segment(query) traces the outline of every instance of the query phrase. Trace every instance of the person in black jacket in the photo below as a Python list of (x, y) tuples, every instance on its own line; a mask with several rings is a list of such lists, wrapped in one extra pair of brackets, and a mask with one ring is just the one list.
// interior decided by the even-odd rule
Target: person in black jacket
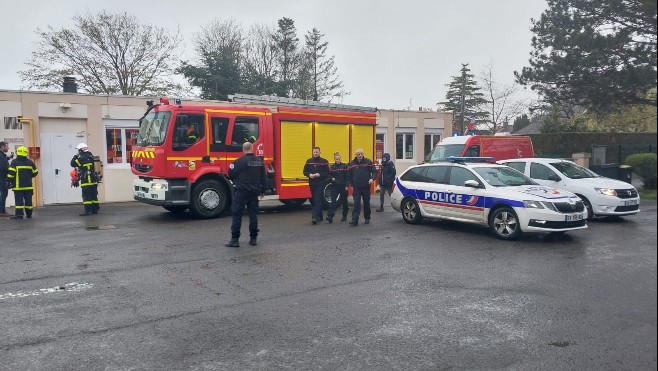
[(231, 240), (224, 245), (227, 247), (239, 247), (239, 240), (241, 232), (241, 225), (243, 212), (246, 205), (249, 216), (249, 225), (250, 239), (249, 244), (253, 246), (257, 246), (258, 226), (259, 198), (263, 199), (266, 187), (266, 174), (264, 164), (262, 159), (254, 155), (253, 150), (253, 143), (246, 142), (241, 146), (244, 154), (230, 165), (228, 171), (228, 175), (234, 185), (235, 190), (231, 207), (232, 215), (231, 236)]
[(7, 176), (8, 176), (9, 163), (10, 157), (7, 157), (6, 153), (9, 149), (9, 146), (7, 142), (2, 141), (0, 144), (0, 217), (7, 217), (12, 216), (6, 212), (6, 199), (8, 195), (8, 180)]
[(333, 223), (333, 217), (335, 214), (336, 209), (342, 205), (342, 216), (341, 221), (346, 221), (349, 210), (347, 197), (348, 185), (348, 165), (342, 162), (342, 158), (339, 152), (335, 152), (334, 157), (335, 163), (330, 166), (330, 176), (333, 185), (331, 189), (331, 203), (326, 221), (329, 223)]
[(390, 197), (392, 193), (393, 189), (393, 184), (395, 180), (396, 174), (396, 169), (394, 163), (390, 159), (390, 153), (384, 153), (381, 164), (381, 171), (379, 179), (380, 191), (380, 207), (376, 211), (381, 213), (384, 209), (384, 205), (385, 191), (388, 191)]
[(306, 161), (303, 171), (303, 174), (309, 178), (309, 185), (311, 193), (311, 198), (313, 203), (312, 222), (315, 225), (319, 221), (323, 220), (323, 207), (324, 187), (326, 184), (330, 171), (328, 161), (320, 156), (321, 152), (319, 147), (314, 147), (312, 153), (312, 157)]
[(348, 174), (349, 183), (352, 188), (352, 193), (354, 204), (352, 214), (352, 220), (348, 223), (352, 226), (357, 226), (361, 207), (361, 203), (363, 200), (364, 216), (364, 224), (369, 224), (371, 212), (370, 205), (370, 193), (371, 185), (376, 178), (377, 172), (376, 168), (370, 159), (364, 157), (364, 153), (362, 148), (358, 148), (355, 152), (355, 158), (350, 162)]
[(94, 155), (89, 151), (88, 147), (84, 142), (77, 145), (78, 154), (74, 155), (70, 163), (72, 167), (76, 168), (80, 178), (80, 184), (82, 191), (82, 195), (84, 210), (79, 216), (86, 216), (98, 213), (99, 209), (98, 192), (98, 176), (96, 173), (94, 166)]
[(16, 152), (17, 157), (9, 165), (7, 178), (9, 183), (9, 187), (13, 188), (15, 199), (15, 206), (16, 210), (15, 215), (10, 217), (10, 219), (23, 219), (24, 214), (28, 219), (33, 217), (33, 208), (32, 197), (34, 189), (32, 180), (38, 173), (36, 166), (27, 156), (29, 152), (25, 146), (19, 146)]

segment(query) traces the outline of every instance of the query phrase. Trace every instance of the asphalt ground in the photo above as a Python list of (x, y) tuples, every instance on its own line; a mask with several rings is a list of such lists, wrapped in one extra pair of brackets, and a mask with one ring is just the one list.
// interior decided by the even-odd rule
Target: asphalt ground
[(472, 369), (483, 370), (656, 370), (656, 201), (643, 201), (639, 215), (616, 219), (601, 219), (589, 222), (589, 228), (562, 236), (526, 235), (514, 242), (497, 240), (486, 228), (450, 222), (429, 221), (419, 225), (408, 225), (389, 207), (382, 213), (373, 212), (372, 224), (350, 227), (343, 221), (312, 226), (310, 205), (294, 208), (269, 201), (261, 205), (259, 246), (249, 246), (245, 216), (240, 249), (223, 247), (230, 237), (230, 216), (209, 220), (195, 220), (188, 215), (176, 216), (157, 207), (133, 203), (102, 204), (100, 215), (79, 217), (82, 205), (37, 207), (33, 220), (0, 220), (0, 370), (412, 370)]

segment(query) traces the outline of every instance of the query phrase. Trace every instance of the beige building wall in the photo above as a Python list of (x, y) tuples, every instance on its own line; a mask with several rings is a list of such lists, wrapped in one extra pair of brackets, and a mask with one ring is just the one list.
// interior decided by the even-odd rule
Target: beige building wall
[[(30, 124), (24, 124), (20, 129), (0, 127), (0, 140), (9, 140), (12, 150), (20, 145), (41, 147), (40, 136), (46, 133), (65, 133), (73, 135), (82, 142), (86, 142), (93, 154), (99, 156), (103, 165), (104, 178), (99, 187), (99, 202), (119, 202), (132, 201), (132, 182), (134, 177), (127, 162), (122, 163), (108, 162), (106, 135), (106, 128), (125, 127), (136, 128), (137, 121), (146, 110), (146, 100), (159, 98), (147, 97), (108, 96), (70, 93), (55, 93), (0, 90), (0, 117), (10, 120), (20, 115)], [(395, 162), (398, 173), (415, 164), (422, 162), (425, 156), (426, 140), (431, 139), (435, 141), (451, 133), (452, 114), (442, 112), (398, 110), (382, 110), (378, 112), (377, 125), (377, 136), (383, 138), (383, 152), (389, 152)], [(35, 205), (40, 206), (44, 204), (43, 193), (43, 177), (36, 177)], [(41, 173), (55, 170), (43, 168), (44, 158), (34, 160)], [(56, 154), (70, 159), (76, 152), (72, 148), (70, 153)], [(188, 104), (202, 104), (210, 102), (197, 100), (184, 102)], [(10, 194), (7, 205), (13, 205), (13, 198)]]

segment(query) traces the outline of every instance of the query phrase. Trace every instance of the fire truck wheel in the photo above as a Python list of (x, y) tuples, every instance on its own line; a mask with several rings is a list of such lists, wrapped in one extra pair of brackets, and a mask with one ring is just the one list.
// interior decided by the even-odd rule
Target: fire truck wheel
[(192, 196), (190, 205), (190, 209), (193, 214), (200, 218), (209, 218), (218, 217), (224, 210), (228, 204), (228, 193), (226, 189), (219, 181), (210, 179), (209, 180), (205, 180), (195, 185), (192, 191)]

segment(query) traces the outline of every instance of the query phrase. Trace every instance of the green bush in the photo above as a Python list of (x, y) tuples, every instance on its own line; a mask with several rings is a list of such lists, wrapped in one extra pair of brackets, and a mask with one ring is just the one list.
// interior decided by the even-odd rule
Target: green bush
[(643, 179), (644, 188), (649, 189), (656, 189), (657, 183), (657, 155), (654, 153), (639, 153), (628, 156), (626, 159), (625, 164), (629, 165), (633, 167), (633, 172)]

